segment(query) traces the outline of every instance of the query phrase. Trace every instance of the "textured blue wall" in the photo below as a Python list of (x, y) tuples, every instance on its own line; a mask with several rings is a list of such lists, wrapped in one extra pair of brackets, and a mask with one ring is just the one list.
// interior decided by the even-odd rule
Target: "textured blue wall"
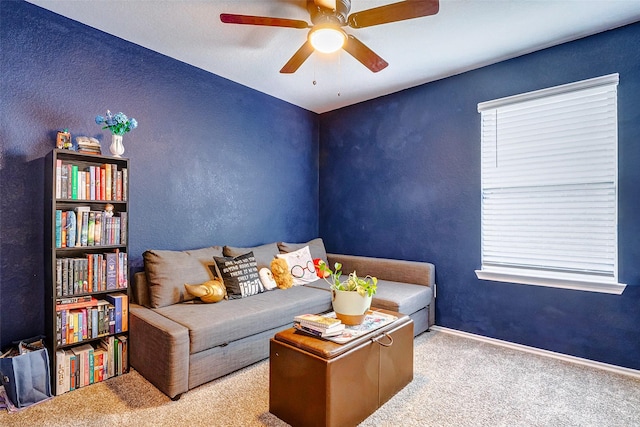
[[(637, 208), (640, 192), (640, 22), (632, 25), (542, 51), (322, 115), (320, 122), (320, 232), (329, 251), (429, 261), (436, 265), (438, 325), (554, 351), (640, 370), (640, 213)], [(622, 296), (480, 281), (473, 272), (480, 267), (480, 117), (476, 110), (479, 102), (608, 74), (620, 72), (619, 99), (619, 224), (620, 280), (629, 285)]]
[[(319, 122), (314, 114), (25, 3), (0, 1), (0, 349), (11, 341), (43, 332), (43, 268), (44, 156), (52, 149), (56, 131), (68, 126), (74, 134), (109, 138), (92, 120), (108, 108), (137, 117), (141, 127), (125, 136), (126, 156), (131, 158), (131, 262), (139, 269), (143, 250), (150, 248), (184, 249), (215, 244), (250, 245), (277, 240), (302, 241), (321, 233), (330, 251), (431, 261), (437, 265), (437, 324), (640, 370), (640, 267), (640, 216), (636, 207), (640, 192), (640, 64), (640, 23), (322, 115)], [(472, 272), (480, 265), (479, 130), (478, 102), (606, 74), (619, 71), (620, 205), (620, 278), (630, 285), (622, 296), (617, 296), (479, 281)], [(322, 179), (318, 183), (318, 154)], [(322, 151), (317, 149), (319, 128)]]
[(1, 80), (0, 103), (0, 349), (12, 341), (44, 332), (43, 232), (44, 210), (44, 156), (53, 149), (56, 131), (68, 127), (74, 135), (87, 135), (110, 141), (110, 135), (94, 123), (94, 115), (120, 111), (139, 120), (139, 128), (124, 136), (125, 156), (130, 158), (130, 258), (133, 268), (140, 268), (142, 251), (150, 248), (183, 249), (219, 244), (251, 245), (274, 241), (305, 241), (318, 235), (318, 117), (313, 113), (96, 30), (24, 2), (2, 1), (0, 5)]

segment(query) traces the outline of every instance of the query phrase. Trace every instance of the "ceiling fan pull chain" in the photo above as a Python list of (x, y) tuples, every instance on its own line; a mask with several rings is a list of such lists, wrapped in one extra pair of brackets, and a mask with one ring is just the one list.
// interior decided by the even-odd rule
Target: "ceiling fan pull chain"
[(313, 60), (313, 80), (312, 82), (314, 86), (317, 85), (316, 74), (317, 59), (317, 55), (314, 55)]
[(341, 94), (342, 78), (342, 65), (341, 67), (342, 59), (342, 52), (339, 52), (338, 57), (338, 64), (339, 70), (338, 75), (339, 73), (338, 80), (338, 91), (337, 95), (339, 98)]

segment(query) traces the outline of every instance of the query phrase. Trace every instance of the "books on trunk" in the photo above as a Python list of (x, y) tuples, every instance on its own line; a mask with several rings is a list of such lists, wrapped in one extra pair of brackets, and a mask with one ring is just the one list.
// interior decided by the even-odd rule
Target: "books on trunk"
[(322, 337), (336, 336), (341, 334), (344, 330), (345, 326), (339, 319), (331, 317), (315, 314), (303, 314), (294, 317), (294, 328), (301, 331), (317, 336)]

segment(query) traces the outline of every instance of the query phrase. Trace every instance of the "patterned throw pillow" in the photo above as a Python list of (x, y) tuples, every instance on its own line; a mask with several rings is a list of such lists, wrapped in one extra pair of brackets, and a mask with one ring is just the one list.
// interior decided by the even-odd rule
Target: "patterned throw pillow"
[(226, 288), (229, 299), (238, 299), (258, 294), (265, 291), (260, 279), (253, 252), (251, 252), (235, 257), (214, 257), (216, 272), (217, 276), (221, 278)]
[(308, 245), (298, 250), (284, 254), (277, 254), (278, 258), (286, 260), (293, 279), (293, 285), (295, 286), (302, 285), (316, 281), (318, 278), (310, 252)]

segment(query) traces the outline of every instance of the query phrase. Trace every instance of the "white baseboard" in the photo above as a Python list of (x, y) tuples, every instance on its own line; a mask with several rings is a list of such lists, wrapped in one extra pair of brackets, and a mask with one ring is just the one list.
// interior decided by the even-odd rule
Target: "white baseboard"
[(532, 347), (470, 333), (444, 327), (434, 325), (429, 328), (435, 331), (442, 332), (492, 344), (529, 353), (552, 358), (608, 371), (615, 373), (629, 376), (640, 379), (640, 370), (632, 369), (590, 360), (573, 356)]

